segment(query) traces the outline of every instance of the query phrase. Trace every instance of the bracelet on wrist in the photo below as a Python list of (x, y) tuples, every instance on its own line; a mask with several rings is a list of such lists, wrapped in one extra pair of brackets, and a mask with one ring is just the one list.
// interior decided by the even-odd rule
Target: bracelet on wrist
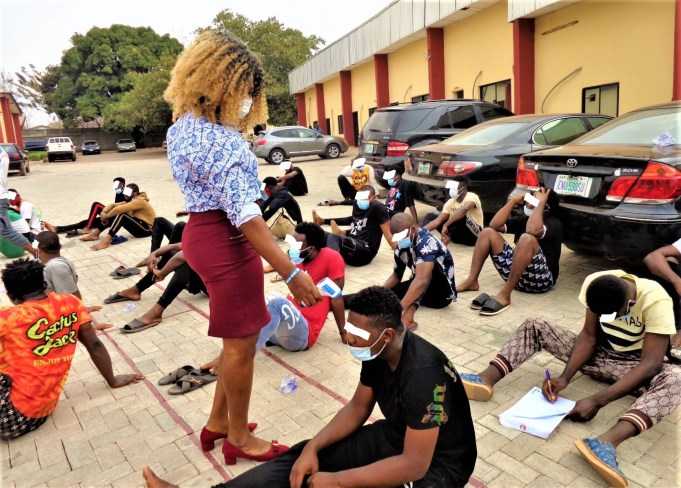
[(287, 285), (300, 273), (300, 269), (296, 267), (289, 275), (285, 280), (285, 282)]

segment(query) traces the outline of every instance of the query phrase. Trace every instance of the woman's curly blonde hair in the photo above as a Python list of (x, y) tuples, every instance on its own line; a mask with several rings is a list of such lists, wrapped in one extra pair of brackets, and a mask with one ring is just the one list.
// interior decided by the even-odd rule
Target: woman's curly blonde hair
[[(172, 106), (174, 120), (190, 111), (196, 116), (203, 116), (214, 123), (220, 123), (244, 130), (267, 120), (267, 107), (264, 89), (264, 72), (261, 64), (254, 54), (250, 52), (244, 44), (227, 33), (213, 29), (206, 29), (199, 34), (193, 43), (180, 54), (172, 71), (170, 82), (164, 94), (165, 100)], [(248, 96), (254, 100), (250, 111), (243, 120), (238, 116), (241, 104)]]

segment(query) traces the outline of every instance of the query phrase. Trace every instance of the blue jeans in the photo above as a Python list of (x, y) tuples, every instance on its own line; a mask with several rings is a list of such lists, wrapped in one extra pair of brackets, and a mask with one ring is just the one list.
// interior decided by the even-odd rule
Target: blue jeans
[(256, 348), (261, 349), (268, 341), (285, 349), (291, 351), (298, 351), (306, 349), (308, 344), (308, 340), (309, 330), (307, 321), (293, 303), (283, 296), (275, 296), (268, 301), (267, 306), (269, 312), (271, 316), (271, 320), (265, 327), (261, 329)]

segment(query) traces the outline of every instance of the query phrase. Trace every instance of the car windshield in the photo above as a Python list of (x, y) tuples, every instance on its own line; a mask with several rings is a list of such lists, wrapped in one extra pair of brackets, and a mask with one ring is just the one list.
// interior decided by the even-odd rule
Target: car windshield
[(119, 139), (119, 143), (123, 144), (132, 143), (133, 141), (129, 139), (121, 139), (120, 141)]
[(459, 134), (453, 136), (443, 141), (442, 144), (449, 145), (484, 145), (497, 143), (516, 133), (520, 133), (524, 129), (528, 127), (528, 122), (515, 122), (511, 123), (506, 123), (484, 124), (471, 128)]
[(0, 144), (0, 148), (1, 147), (9, 154), (15, 154), (18, 152), (13, 144)]
[(95, 141), (85, 141), (84, 144), (87, 145), (93, 145), (98, 143)]
[(657, 145), (664, 146), (681, 144), (681, 108), (666, 108), (640, 111), (628, 114), (614, 120), (577, 139), (572, 143), (589, 145), (602, 144), (616, 144), (652, 146)]

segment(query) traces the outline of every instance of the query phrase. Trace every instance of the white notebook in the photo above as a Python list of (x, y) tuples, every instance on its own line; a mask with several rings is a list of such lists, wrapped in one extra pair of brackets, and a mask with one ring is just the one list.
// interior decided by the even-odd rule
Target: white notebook
[(547, 439), (565, 417), (574, 407), (575, 401), (559, 397), (552, 403), (545, 399), (540, 388), (534, 387), (515, 404), (499, 416), (500, 423), (506, 427), (515, 429), (541, 438)]

